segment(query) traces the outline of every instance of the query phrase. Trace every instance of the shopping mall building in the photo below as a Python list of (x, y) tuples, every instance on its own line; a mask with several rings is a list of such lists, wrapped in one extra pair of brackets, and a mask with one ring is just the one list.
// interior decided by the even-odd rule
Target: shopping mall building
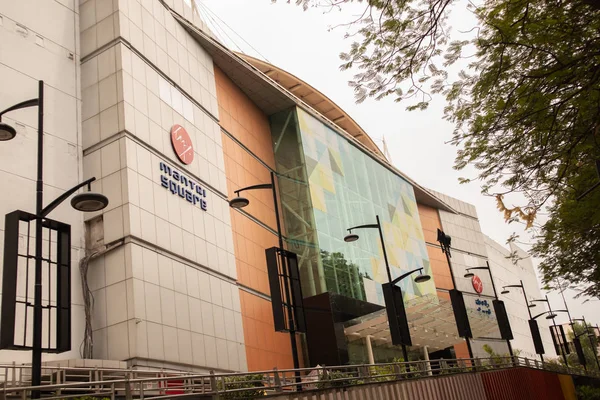
[[(528, 324), (529, 310), (520, 288), (500, 296), (501, 286), (523, 283), (529, 299), (541, 297), (531, 258), (515, 245), (506, 248), (482, 234), (474, 206), (423, 187), (394, 167), (354, 119), (308, 83), (275, 66), (230, 50), (213, 37), (190, 0), (19, 0), (0, 3), (0, 110), (38, 95), (38, 80), (44, 80), (44, 203), (93, 176), (92, 190), (108, 196), (109, 206), (99, 212), (82, 214), (64, 203), (48, 216), (71, 226), (71, 350), (44, 356), (44, 361), (88, 358), (126, 362), (128, 366), (197, 370), (238, 371), (293, 367), (289, 333), (275, 332), (265, 250), (279, 245), (271, 190), (243, 191), (251, 203), (242, 210), (228, 206), (237, 189), (270, 182), (270, 172), (275, 172), (282, 229), (287, 249), (297, 254), (307, 329), (296, 337), (303, 365), (384, 362), (403, 356), (399, 347), (392, 344), (382, 288), (389, 279), (377, 230), (357, 230), (361, 240), (350, 243), (343, 241), (349, 227), (380, 222), (393, 278), (419, 267), (433, 279), (419, 284), (410, 277), (400, 282), (412, 342), (410, 359), (469, 358), (467, 344), (458, 332), (449, 293), (452, 289), (462, 290), (473, 336), (471, 343), (473, 356), (485, 356), (484, 344), (505, 355), (509, 350), (501, 335), (492, 301), (495, 297), (490, 271), (500, 299), (504, 301), (513, 333), (512, 348), (533, 359), (536, 355)], [(17, 130), (15, 139), (0, 143), (0, 214), (35, 210), (37, 111), (33, 108), (6, 113), (1, 120)], [(19, 262), (14, 342), (30, 346), (32, 326), (30, 292), (22, 281), (34, 272)], [(0, 350), (0, 362), (30, 362), (30, 351)], [(556, 357), (546, 319), (538, 320), (546, 357)], [(450, 264), (437, 241), (438, 229), (452, 237)], [(26, 252), (29, 242), (26, 231), (19, 230), (19, 252)], [(44, 328), (43, 345), (53, 347), (52, 329)], [(473, 278), (465, 278), (466, 268), (488, 266)], [(43, 304), (52, 305), (56, 300), (50, 288)], [(44, 313), (45, 324), (56, 324), (51, 311)], [(94, 301), (86, 306), (84, 286), (88, 288)], [(0, 224), (0, 244), (9, 235)], [(44, 275), (44, 288), (55, 281)]]

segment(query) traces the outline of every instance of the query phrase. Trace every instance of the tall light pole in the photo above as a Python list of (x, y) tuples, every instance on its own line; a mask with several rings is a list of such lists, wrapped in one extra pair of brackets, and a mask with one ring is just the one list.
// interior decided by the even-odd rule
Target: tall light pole
[(570, 325), (573, 330), (573, 320), (570, 313), (566, 300), (564, 293), (567, 287), (563, 288), (561, 285), (559, 280), (558, 279), (556, 280), (560, 291), (564, 306), (567, 311), (568, 316)]
[[(586, 336), (587, 336), (590, 343), (591, 349), (593, 351), (595, 358), (595, 360), (599, 370), (600, 372), (600, 361), (597, 354), (596, 349), (592, 340), (589, 334), (589, 328), (585, 319), (586, 318), (582, 316), (582, 318), (574, 319), (572, 320), (574, 321), (578, 321), (583, 322)], [(575, 335), (575, 330), (574, 333)]]
[[(82, 187), (87, 186), (91, 189), (90, 185), (96, 178), (92, 178), (75, 186), (53, 201), (44, 209), (43, 204), (43, 130), (44, 108), (44, 81), (38, 81), (38, 97), (19, 103), (0, 112), (0, 141), (8, 141), (14, 138), (17, 133), (13, 127), (1, 121), (2, 116), (9, 112), (25, 108), (38, 106), (38, 117), (37, 168), (36, 193), (35, 250), (34, 308), (32, 352), (32, 386), (41, 386), (42, 335), (43, 322), (42, 291), (42, 278), (43, 258), (42, 254), (43, 240), (43, 220), (52, 210)], [(99, 211), (108, 205), (108, 199), (102, 194), (88, 192), (77, 195), (72, 199), (71, 204), (75, 209), (85, 212)], [(32, 398), (40, 398), (40, 392), (35, 389), (32, 393)]]
[[(503, 286), (503, 290), (499, 293), (504, 295), (509, 293), (511, 292), (507, 289), (509, 288), (521, 288), (524, 297), (525, 305), (527, 309), (530, 320), (536, 319), (532, 317), (530, 304), (526, 294), (526, 291), (522, 280), (521, 279), (519, 284), (517, 284), (507, 285)], [(544, 361), (543, 354), (539, 354), (542, 362)]]
[[(464, 275), (465, 278), (472, 278), (475, 274), (470, 271), (474, 270), (487, 270), (491, 280), (494, 296), (496, 300), (499, 300), (494, 281), (491, 271), (489, 262), (486, 259), (486, 266), (475, 267), (471, 267), (466, 269), (466, 273)], [(513, 357), (513, 351), (510, 339), (506, 339), (506, 341), (510, 356)]]
[[(240, 196), (240, 193), (244, 191), (268, 189), (272, 191), (278, 239), (279, 247), (282, 252), (284, 249), (284, 243), (280, 220), (277, 194), (277, 190), (275, 182), (275, 174), (271, 170), (270, 175), (271, 183), (253, 185), (239, 189), (235, 191), (236, 197), (229, 201), (230, 207), (239, 209), (245, 207), (250, 203), (249, 199)], [(287, 307), (288, 319), (290, 322), (289, 330), (291, 347), (296, 380), (298, 383), (300, 379), (300, 374), (298, 370), (300, 368), (296, 337), (296, 332), (295, 321), (291, 304), (293, 298), (292, 289), (287, 279), (283, 279), (285, 292), (287, 299)], [(284, 257), (282, 257), (282, 265), (283, 271), (286, 276), (290, 276), (287, 270), (288, 267)], [(302, 390), (299, 384), (297, 389)]]
[[(359, 236), (351, 231), (353, 230), (364, 229), (378, 229), (380, 240), (382, 246), (382, 250), (388, 278), (388, 283), (392, 286), (413, 273), (418, 271), (422, 271), (415, 279), (415, 283), (422, 283), (429, 280), (431, 276), (423, 274), (423, 268), (417, 268), (402, 275), (395, 279), (392, 279), (391, 271), (387, 255), (386, 247), (379, 216), (376, 215), (376, 224), (368, 224), (356, 226), (347, 229), (348, 233), (344, 238), (344, 242), (353, 242), (358, 240)], [(401, 343), (404, 361), (409, 362), (407, 349), (405, 343)], [(395, 304), (386, 304), (386, 308), (391, 307), (395, 308)], [(388, 321), (390, 325), (394, 322)]]
[(554, 313), (563, 312), (567, 313), (567, 310), (556, 310), (552, 311), (545, 311), (536, 315), (531, 318), (535, 320), (543, 315), (549, 314), (546, 317), (547, 320), (550, 320), (556, 318), (557, 315)]
[[(454, 290), (458, 293), (460, 293), (457, 288), (456, 280), (454, 274), (454, 272), (450, 258), (451, 258), (451, 237), (444, 232), (438, 228), (437, 231), (437, 241), (439, 242), (441, 250), (445, 255), (450, 272)], [(463, 335), (466, 343), (469, 356), (472, 360), (474, 357), (471, 344), (470, 339), (467, 335)], [(466, 314), (466, 307), (464, 311)], [(462, 294), (459, 295), (462, 297)], [(451, 295), (452, 297), (452, 290)], [(453, 305), (454, 308), (454, 302)], [(458, 325), (458, 319), (457, 322)]]
[[(553, 323), (554, 329), (555, 334), (558, 335), (558, 331), (556, 327), (557, 327), (555, 320), (555, 316), (553, 313), (552, 310), (551, 305), (549, 301), (547, 294), (544, 299), (535, 299), (531, 300), (532, 304), (528, 307), (533, 307), (533, 302), (544, 302), (547, 304), (548, 308), (549, 316), (550, 316), (554, 315), (553, 317), (551, 318)], [(566, 353), (562, 348), (561, 351), (562, 355), (566, 366), (568, 367), (568, 361)], [(567, 308), (566, 308), (565, 312), (570, 315)]]

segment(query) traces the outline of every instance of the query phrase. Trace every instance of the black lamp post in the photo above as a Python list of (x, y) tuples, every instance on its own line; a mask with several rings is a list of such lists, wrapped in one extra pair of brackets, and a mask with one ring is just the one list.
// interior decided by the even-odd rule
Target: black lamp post
[[(559, 334), (558, 333), (557, 326), (555, 320), (556, 315), (553, 313), (547, 294), (544, 299), (535, 299), (531, 300), (532, 304), (528, 307), (531, 307), (535, 306), (534, 302), (544, 302), (548, 305), (548, 309), (549, 315), (545, 318), (548, 319), (552, 319), (554, 328), (555, 335)], [(560, 349), (561, 347), (561, 352), (566, 366), (568, 367), (568, 361), (566, 353), (562, 347), (563, 346), (559, 346)], [(563, 311), (568, 313), (568, 309)]]
[[(249, 198), (241, 197), (240, 193), (244, 191), (266, 189), (272, 190), (278, 238), (280, 250), (284, 250), (284, 244), (278, 206), (277, 192), (275, 182), (275, 175), (272, 170), (270, 173), (271, 183), (254, 185), (242, 188), (235, 191), (236, 197), (229, 201), (230, 207), (239, 209), (248, 206), (250, 202)], [(299, 361), (296, 337), (296, 330), (294, 324), (290, 323), (289, 329), (291, 346), (296, 380), (298, 382), (300, 378), (299, 367)], [(294, 321), (293, 313), (290, 302), (293, 297), (291, 292), (291, 288), (288, 279), (283, 279), (286, 296), (288, 300), (287, 312), (289, 321)], [(284, 273), (289, 276), (286, 263), (283, 260), (283, 264)], [(297, 389), (301, 389), (300, 384)]]
[(527, 306), (527, 308), (530, 319), (532, 319), (532, 315), (530, 309), (528, 309), (536, 306), (534, 305), (530, 305), (526, 295), (526, 292), (523, 283), (522, 279), (519, 284), (507, 285), (503, 286), (503, 290), (500, 293), (504, 295), (510, 293), (510, 291), (506, 288), (521, 288), (524, 296), (525, 303)]
[[(454, 290), (450, 290), (451, 298), (452, 300), (452, 293), (457, 293), (460, 299), (459, 303), (464, 314), (463, 319), (466, 320), (466, 324), (468, 325), (468, 317), (466, 314), (466, 309), (464, 306), (464, 300), (462, 300), (462, 293), (457, 288), (456, 280), (451, 260), (451, 237), (438, 228), (437, 231), (437, 241), (439, 242), (441, 250), (445, 255), (450, 272)], [(472, 335), (471, 331), (469, 327), (463, 336), (465, 340), (470, 359), (473, 359), (474, 357), (470, 340), (469, 340)], [(457, 318), (457, 325), (459, 324), (459, 320), (456, 316), (456, 309), (455, 311), (455, 318)], [(454, 308), (454, 299), (452, 303)]]
[[(532, 317), (531, 318), (532, 321), (544, 315), (546, 315), (545, 319), (549, 320), (553, 320), (557, 317), (556, 313), (561, 312), (569, 312), (566, 310), (557, 310), (551, 311), (553, 310), (549, 310), (540, 313)], [(543, 363), (543, 357), (541, 353), (540, 356)], [(531, 308), (531, 304), (530, 306), (527, 308)], [(538, 331), (538, 335), (539, 337), (539, 333)]]
[[(489, 262), (486, 259), (486, 266), (472, 267), (466, 269), (466, 273), (464, 275), (465, 278), (472, 278), (475, 274), (470, 271), (474, 270), (487, 270), (490, 277), (491, 282), (495, 299), (499, 300), (494, 281), (491, 271)], [(506, 339), (506, 341), (510, 356), (513, 357), (513, 351), (510, 339)]]
[(546, 315), (546, 317), (544, 317), (548, 320), (552, 320), (556, 318), (556, 313), (561, 312), (567, 312), (567, 310), (556, 310), (552, 311), (548, 310), (538, 314), (532, 317), (534, 320), (542, 316), (542, 315)]
[[(32, 365), (32, 386), (41, 386), (42, 335), (43, 320), (42, 307), (42, 273), (43, 219), (56, 207), (82, 187), (88, 185), (88, 192), (76, 195), (71, 201), (71, 205), (78, 211), (89, 212), (98, 211), (108, 206), (108, 200), (104, 195), (90, 192), (90, 185), (96, 178), (91, 178), (75, 186), (57, 198), (44, 208), (43, 203), (43, 127), (44, 105), (44, 81), (38, 81), (38, 97), (19, 103), (0, 112), (0, 141), (7, 141), (13, 139), (17, 132), (12, 126), (1, 122), (1, 117), (6, 113), (20, 109), (37, 106), (38, 112), (37, 174), (36, 189), (35, 257), (34, 313), (33, 324)], [(40, 392), (35, 389), (32, 393), (32, 398), (40, 398)]]
[(590, 343), (591, 349), (594, 353), (596, 362), (600, 372), (600, 361), (598, 358), (598, 356), (591, 337), (589, 333), (589, 328), (585, 319), (586, 318), (582, 316), (582, 318), (573, 319), (573, 321), (578, 321), (584, 323), (585, 332), (577, 336), (573, 327), (574, 334), (578, 337), (583, 335), (584, 333), (587, 336)]
[[(392, 277), (386, 249), (385, 242), (379, 216), (377, 215), (375, 224), (368, 224), (356, 226), (347, 229), (349, 233), (344, 238), (344, 242), (353, 242), (358, 240), (359, 236), (351, 231), (364, 228), (373, 229), (377, 229), (379, 233), (388, 278), (388, 282), (393, 286), (413, 273), (418, 271), (422, 272), (413, 280), (417, 283), (422, 283), (427, 281), (430, 279), (430, 275), (423, 274), (423, 268), (417, 268), (402, 275), (395, 279), (392, 279)], [(405, 362), (409, 361), (406, 345), (402, 342), (401, 346)], [(386, 307), (391, 306), (386, 304)]]
[[(535, 306), (535, 304), (530, 304), (526, 294), (526, 291), (522, 280), (520, 280), (520, 284), (505, 285), (500, 293), (501, 294), (506, 295), (504, 294), (509, 294), (511, 292), (506, 288), (521, 288), (524, 298), (530, 320), (536, 319), (532, 317), (532, 316), (530, 308), (536, 307)], [(542, 362), (544, 361), (543, 354), (540, 354), (540, 358)]]

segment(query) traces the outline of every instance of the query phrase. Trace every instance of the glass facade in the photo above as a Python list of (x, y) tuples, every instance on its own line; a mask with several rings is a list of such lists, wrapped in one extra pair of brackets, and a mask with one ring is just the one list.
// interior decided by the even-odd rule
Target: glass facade
[[(324, 293), (336, 295), (329, 309), (333, 316), (339, 362), (364, 363), (368, 357), (364, 337), (345, 332), (366, 318), (378, 322), (384, 310), (361, 312), (361, 304), (384, 306), (382, 284), (389, 282), (378, 229), (364, 228), (352, 232), (359, 235), (359, 240), (348, 243), (343, 240), (350, 227), (375, 223), (379, 217), (393, 279), (408, 271), (419, 268), (432, 277), (428, 282), (416, 284), (410, 277), (399, 282), (407, 309), (409, 324), (416, 322), (421, 328), (414, 327), (413, 347), (409, 349), (412, 359), (420, 359), (424, 343), (436, 351), (448, 351), (452, 344), (460, 342), (454, 324), (450, 305), (438, 299), (414, 192), (412, 185), (349, 139), (339, 134), (318, 119), (297, 107), (271, 116), (271, 129), (287, 248), (298, 254), (304, 298), (315, 298)], [(475, 337), (500, 339), (491, 301), (467, 294), (465, 300)], [(371, 341), (374, 358), (380, 362), (394, 360), (402, 355), (399, 346), (391, 346), (385, 332), (387, 323), (379, 326)], [(438, 340), (425, 333), (443, 325), (441, 333), (450, 339)], [(427, 308), (434, 314), (442, 312), (438, 317), (428, 315)], [(341, 307), (342, 303), (353, 307)]]
[[(343, 239), (349, 227), (375, 223), (376, 215), (380, 217), (393, 279), (409, 269), (422, 268), (431, 275), (430, 267), (412, 186), (406, 181), (317, 119), (300, 109), (295, 108), (271, 116), (271, 127), (287, 241), (289, 248), (299, 254), (304, 296), (310, 296), (329, 291), (376, 304), (384, 304), (381, 283), (387, 282), (387, 274), (377, 229), (366, 229), (355, 232), (360, 235), (360, 241), (346, 244)], [(406, 299), (436, 292), (433, 280), (417, 285), (409, 278), (400, 283)]]
[(310, 297), (327, 291), (320, 261), (320, 254), (312, 209), (306, 168), (295, 108), (272, 115), (270, 119), (277, 174), (281, 211), (284, 224), (284, 232), (288, 249), (297, 253), (303, 293), (303, 297)]
[[(393, 279), (410, 269), (423, 268), (426, 273), (431, 275), (429, 262), (413, 189), (410, 184), (322, 122), (300, 109), (296, 109), (296, 144), (302, 147), (297, 151), (303, 159), (296, 165), (302, 164), (305, 185), (308, 189), (307, 203), (310, 202), (311, 224), (313, 231), (311, 245), (317, 249), (314, 272), (318, 274), (319, 290), (315, 294), (328, 291), (368, 302), (383, 305), (381, 284), (388, 281), (379, 235), (376, 229), (365, 229), (354, 231), (361, 237), (357, 242), (347, 243), (343, 239), (349, 227), (375, 223), (378, 215), (381, 223)], [(433, 279), (425, 283), (417, 284), (411, 279), (405, 279), (400, 284), (406, 299), (436, 293)]]

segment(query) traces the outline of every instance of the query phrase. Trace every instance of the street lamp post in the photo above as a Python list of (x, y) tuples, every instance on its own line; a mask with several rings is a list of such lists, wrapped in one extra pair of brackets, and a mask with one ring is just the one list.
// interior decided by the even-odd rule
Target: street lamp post
[[(102, 194), (89, 192), (91, 183), (95, 178), (90, 179), (75, 186), (53, 201), (44, 209), (43, 204), (43, 130), (44, 108), (44, 81), (38, 81), (38, 97), (19, 103), (0, 112), (0, 141), (8, 141), (14, 138), (17, 133), (13, 127), (1, 121), (2, 116), (6, 113), (20, 109), (38, 106), (38, 125), (36, 198), (35, 248), (34, 308), (32, 352), (32, 386), (41, 386), (42, 335), (43, 322), (42, 293), (42, 274), (43, 220), (52, 210), (82, 187), (88, 185), (88, 193), (79, 194), (72, 199), (71, 204), (77, 210), (85, 212), (99, 211), (108, 205), (108, 199)], [(32, 398), (40, 398), (40, 391), (35, 389), (32, 393)]]
[[(275, 180), (275, 174), (271, 170), (270, 175), (271, 183), (253, 185), (239, 189), (235, 191), (236, 197), (229, 202), (231, 208), (241, 208), (246, 207), (250, 203), (249, 199), (239, 196), (242, 191), (268, 189), (272, 191), (279, 246), (280, 250), (284, 250), (284, 243), (279, 213), (278, 201)], [(299, 359), (296, 338), (296, 332), (293, 313), (291, 306), (292, 297), (291, 288), (288, 279), (283, 279), (284, 283), (284, 289), (286, 294), (288, 306), (286, 307), (288, 314), (288, 319), (290, 322), (289, 332), (296, 380), (298, 383), (300, 379), (299, 367)], [(288, 267), (284, 257), (282, 263), (284, 274), (289, 275), (287, 269)], [(302, 390), (299, 384), (297, 389)]]
[[(510, 291), (506, 288), (521, 288), (523, 293), (524, 298), (530, 320), (533, 319), (531, 313), (529, 301), (527, 297), (525, 288), (522, 280), (520, 280), (520, 284), (507, 285), (503, 286), (503, 290), (499, 293), (504, 295), (510, 293)], [(540, 354), (540, 358), (542, 362), (544, 361), (543, 354)]]
[[(389, 263), (382, 229), (379, 216), (376, 214), (376, 224), (368, 224), (356, 226), (347, 229), (349, 233), (344, 238), (344, 242), (354, 242), (360, 238), (357, 234), (352, 233), (353, 230), (362, 229), (377, 229), (379, 233), (386, 270), (389, 284), (392, 286), (409, 276), (414, 272), (421, 271), (421, 273), (415, 279), (416, 284), (428, 281), (431, 277), (429, 275), (423, 274), (423, 268), (417, 268), (402, 275), (395, 279), (392, 279), (391, 271)], [(406, 344), (401, 343), (404, 361), (409, 362)], [(391, 306), (386, 304), (386, 307)]]
[[(545, 302), (548, 306), (549, 316), (554, 316), (550, 319), (552, 319), (555, 334), (558, 335), (558, 331), (556, 327), (557, 327), (555, 320), (555, 314), (553, 314), (552, 310), (551, 305), (548, 299), (548, 298), (547, 294), (544, 299), (535, 299), (531, 300), (532, 304), (528, 307), (533, 307), (533, 302)], [(563, 348), (561, 351), (562, 355), (566, 366), (568, 367), (568, 361), (566, 353)], [(564, 311), (566, 312), (570, 315), (568, 309)]]
[[(491, 271), (489, 262), (486, 259), (486, 266), (475, 267), (471, 267), (466, 269), (466, 273), (464, 275), (465, 278), (472, 278), (475, 274), (470, 271), (474, 270), (487, 270), (490, 277), (491, 282), (495, 299), (499, 300), (494, 281)], [(513, 351), (510, 339), (506, 339), (506, 341), (510, 356), (513, 357)]]
[[(585, 319), (586, 318), (582, 316), (582, 318), (574, 319), (572, 320), (574, 321), (578, 321), (583, 322), (586, 336), (587, 336), (590, 343), (591, 349), (594, 353), (596, 362), (598, 368), (600, 372), (600, 361), (598, 358), (598, 356), (592, 340), (589, 334), (589, 328)], [(575, 332), (574, 330), (574, 334), (576, 334)]]
[(507, 294), (511, 292), (506, 288), (521, 288), (524, 296), (525, 303), (527, 307), (528, 312), (530, 319), (532, 319), (532, 315), (530, 310), (529, 301), (527, 298), (525, 289), (523, 283), (521, 279), (520, 284), (508, 285), (503, 286), (503, 290), (499, 293), (503, 294)]
[(548, 314), (546, 317), (547, 320), (550, 320), (556, 318), (557, 315), (554, 313), (563, 312), (567, 313), (567, 310), (556, 310), (552, 311), (545, 311), (536, 315), (531, 318), (535, 320), (543, 315)]
[[(441, 250), (445, 255), (450, 272), (452, 282), (454, 290), (458, 292), (455, 275), (450, 258), (451, 258), (451, 237), (444, 232), (438, 228), (437, 231), (437, 241), (439, 242)], [(466, 335), (464, 338), (466, 343), (469, 356), (473, 360), (474, 356), (469, 336), (468, 338)]]
[[(567, 312), (567, 310), (555, 310), (553, 311), (549, 310), (540, 313), (532, 317), (531, 316), (531, 320), (535, 320), (540, 317), (544, 315), (546, 315), (546, 319), (549, 320), (554, 320), (556, 317), (556, 313), (561, 312)], [(542, 362), (544, 361), (542, 356), (540, 353), (540, 356), (542, 360)], [(531, 306), (527, 307), (530, 308)]]

